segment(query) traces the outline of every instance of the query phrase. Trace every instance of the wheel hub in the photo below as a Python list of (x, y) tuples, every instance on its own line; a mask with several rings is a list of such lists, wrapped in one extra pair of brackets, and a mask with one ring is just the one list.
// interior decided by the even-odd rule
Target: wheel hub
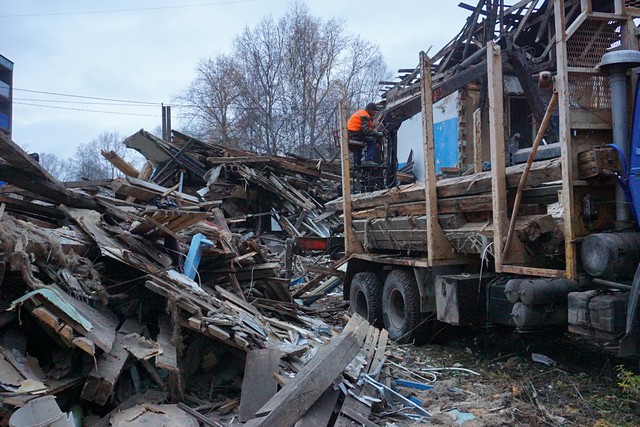
[(388, 318), (393, 327), (398, 329), (402, 328), (405, 321), (405, 302), (404, 298), (402, 294), (399, 290), (394, 290), (389, 294), (390, 302), (389, 307)]

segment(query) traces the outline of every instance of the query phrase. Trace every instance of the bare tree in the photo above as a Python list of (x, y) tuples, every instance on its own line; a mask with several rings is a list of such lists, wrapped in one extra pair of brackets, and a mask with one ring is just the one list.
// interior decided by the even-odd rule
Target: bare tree
[(188, 105), (186, 114), (197, 133), (221, 142), (233, 141), (238, 146), (272, 154), (291, 151), (304, 156), (314, 156), (314, 148), (327, 152), (332, 150), (332, 137), (337, 121), (337, 103), (346, 99), (354, 109), (375, 100), (379, 81), (388, 78), (389, 73), (378, 47), (358, 37), (347, 34), (343, 21), (332, 19), (327, 21), (311, 16), (304, 3), (298, 1), (293, 3), (288, 12), (278, 20), (266, 17), (254, 28), (246, 28), (233, 41), (232, 58), (222, 55), (199, 64), (196, 79), (179, 99)]
[(201, 60), (196, 69), (197, 77), (191, 84), (184, 95), (177, 97), (178, 101), (188, 105), (184, 114), (188, 121), (197, 123), (195, 136), (211, 140), (229, 146), (237, 144), (238, 101), (239, 91), (237, 85), (229, 83), (238, 81), (238, 66), (229, 56), (221, 55), (213, 59)]
[(234, 40), (234, 56), (238, 61), (239, 69), (238, 78), (234, 83), (238, 85), (240, 91), (239, 102), (242, 126), (240, 135), (253, 146), (269, 154), (275, 154), (281, 151), (281, 138), (284, 130), (282, 112), (282, 103), (284, 91), (283, 80), (283, 46), (285, 41), (283, 28), (271, 18), (265, 18), (253, 29), (247, 28), (238, 36)]
[(55, 154), (47, 153), (39, 153), (39, 163), (50, 173), (60, 181), (68, 181), (73, 179), (73, 170), (72, 163), (69, 159), (59, 158)]
[(96, 138), (88, 142), (78, 146), (72, 159), (73, 167), (73, 175), (75, 179), (113, 179), (122, 173), (101, 155), (101, 150), (110, 151), (114, 151), (123, 158), (131, 163), (135, 166), (141, 163), (140, 156), (133, 150), (127, 149), (123, 142), (123, 137), (117, 132), (103, 132)]

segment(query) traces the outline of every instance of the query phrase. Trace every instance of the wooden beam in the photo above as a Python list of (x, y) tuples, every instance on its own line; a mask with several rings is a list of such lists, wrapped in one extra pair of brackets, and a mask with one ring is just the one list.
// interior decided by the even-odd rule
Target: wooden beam
[(107, 160), (115, 167), (126, 176), (138, 177), (140, 172), (128, 162), (114, 151), (112, 150), (108, 151), (104, 150), (101, 150), (101, 155)]
[(565, 4), (565, 0), (555, 0), (554, 7), (556, 37), (555, 42), (556, 46), (557, 64), (556, 89), (558, 93), (559, 133), (559, 140), (561, 144), (562, 174), (562, 182), (561, 203), (563, 208), (566, 267), (566, 275), (568, 279), (573, 280), (577, 279), (577, 265), (578, 249), (575, 242), (576, 234), (576, 225), (580, 219), (575, 209), (573, 183), (574, 175), (571, 145), (571, 125), (569, 88), (566, 37)]
[(62, 183), (58, 180), (33, 158), (7, 136), (4, 133), (0, 133), (0, 156), (8, 163), (12, 166), (22, 171), (46, 180), (58, 187), (62, 187)]
[(352, 226), (351, 180), (351, 176), (348, 143), (347, 118), (347, 107), (345, 103), (339, 104), (340, 116), (340, 139), (342, 158), (341, 167), (342, 165), (342, 183), (344, 222), (345, 253), (346, 257), (353, 253), (364, 252), (364, 249), (354, 234)]
[(238, 157), (232, 156), (230, 157), (207, 157), (206, 160), (209, 163), (213, 165), (225, 164), (242, 163), (261, 163), (268, 162), (272, 159), (268, 156), (244, 156)]
[(438, 205), (436, 187), (436, 176), (433, 107), (431, 72), (431, 62), (425, 52), (420, 52), (420, 58), (421, 70), (420, 70), (422, 89), (421, 87), (422, 114), (425, 185), (426, 216), (427, 220), (426, 228), (427, 238), (427, 254), (430, 265), (436, 265), (441, 260), (450, 260), (459, 258), (450, 242), (445, 236), (438, 220)]
[(488, 82), (489, 117), (490, 133), (491, 173), (491, 181), (493, 204), (493, 240), (495, 259), (495, 270), (499, 272), (503, 262), (502, 254), (503, 240), (507, 234), (509, 221), (507, 215), (507, 208), (505, 152), (504, 117), (504, 97), (502, 63), (501, 49), (496, 43), (492, 42), (487, 44)]
[(473, 116), (473, 131), (474, 165), (474, 173), (478, 173), (482, 171), (482, 120), (481, 118), (482, 114), (482, 110), (479, 108), (474, 111)]
[[(356, 195), (352, 197), (353, 210), (357, 210), (392, 204), (422, 201), (425, 197), (424, 184), (417, 183), (369, 193)], [(449, 198), (486, 193), (491, 191), (491, 172), (480, 172), (482, 173), (451, 178), (441, 179), (436, 183), (436, 188), (439, 202)], [(530, 170), (529, 185), (533, 187), (550, 182), (562, 180), (561, 165), (563, 161), (559, 158), (552, 159), (534, 162)], [(506, 167), (506, 174), (507, 188), (517, 188), (521, 175), (525, 168), (524, 164)], [(326, 208), (339, 211), (341, 207), (342, 198), (325, 204)]]
[(88, 195), (70, 190), (66, 189), (63, 184), (56, 180), (51, 181), (44, 177), (27, 172), (23, 169), (5, 164), (0, 166), (0, 179), (18, 187), (29, 191), (45, 198), (70, 207), (84, 208), (88, 209), (99, 210), (99, 204)]

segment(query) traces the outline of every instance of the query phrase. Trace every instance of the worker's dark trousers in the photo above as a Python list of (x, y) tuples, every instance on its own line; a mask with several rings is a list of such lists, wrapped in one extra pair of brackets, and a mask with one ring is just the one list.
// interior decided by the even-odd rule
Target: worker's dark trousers
[(372, 136), (364, 136), (360, 138), (362, 139), (361, 140), (366, 143), (366, 151), (364, 159), (366, 161), (375, 161), (375, 155), (377, 140), (377, 138)]

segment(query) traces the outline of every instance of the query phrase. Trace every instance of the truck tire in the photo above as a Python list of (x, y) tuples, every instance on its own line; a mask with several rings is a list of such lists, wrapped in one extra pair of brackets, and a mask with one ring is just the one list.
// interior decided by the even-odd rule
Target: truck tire
[(387, 277), (383, 287), (382, 300), (382, 306), (384, 325), (390, 335), (388, 337), (401, 344), (413, 342), (414, 338), (422, 320), (422, 314), (420, 310), (420, 296), (415, 277), (410, 271), (400, 270), (393, 270)]
[(383, 283), (377, 274), (372, 272), (360, 272), (355, 274), (352, 280), (349, 294), (350, 298), (350, 307), (351, 313), (357, 313), (368, 321), (371, 325), (378, 326), (382, 326), (382, 311), (381, 304)]

